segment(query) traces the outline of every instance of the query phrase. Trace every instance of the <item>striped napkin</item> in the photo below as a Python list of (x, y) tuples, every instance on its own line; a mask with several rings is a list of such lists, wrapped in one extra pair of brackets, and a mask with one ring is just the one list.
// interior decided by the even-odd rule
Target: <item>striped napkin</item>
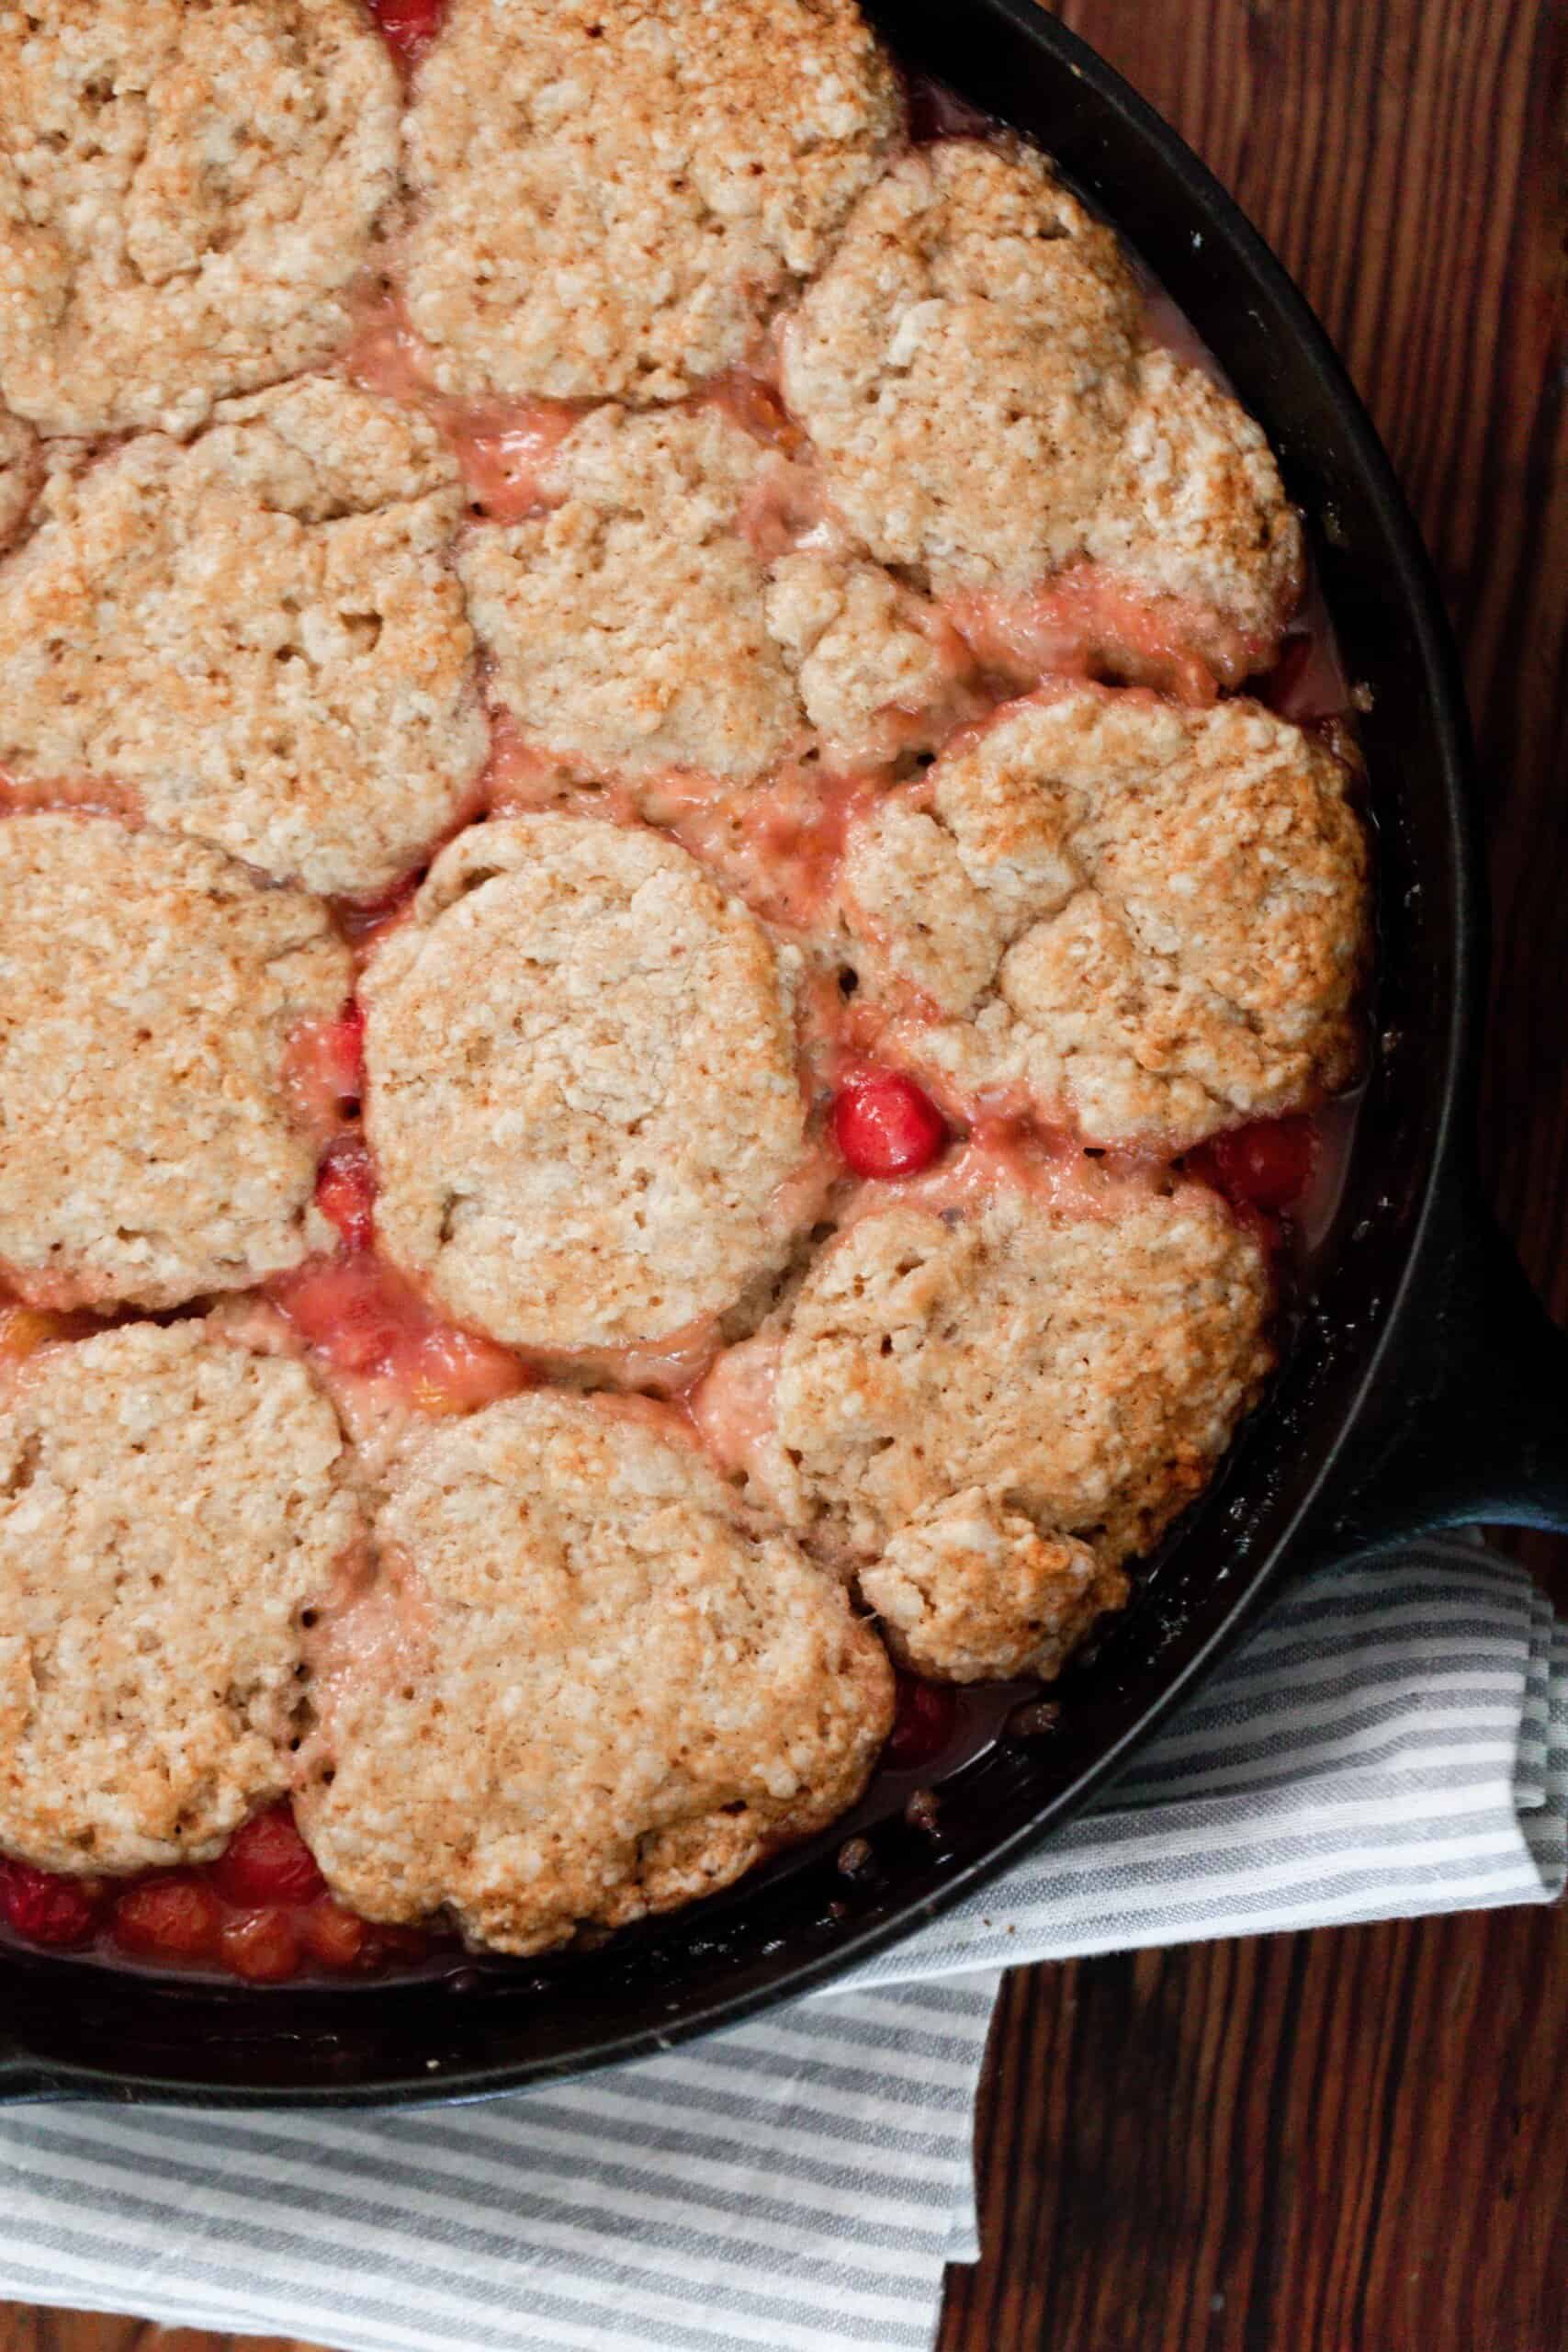
[(1255, 1931), (1555, 1899), (1568, 1873), (1568, 1639), (1517, 1566), (1460, 1539), (1322, 1577), (1292, 1594), (1096, 1812), (1010, 1878), (829, 1991), (716, 2039), (583, 2082), (476, 2106), (399, 2115), (209, 2115), (76, 2105), (16, 2109), (0, 2121), (0, 2297), (141, 2314), (168, 2324), (312, 2339), (373, 2352), (926, 2352), (937, 2320), (944, 2263), (977, 2253), (970, 2149), (974, 2097), (1000, 1968), (1018, 1962)]

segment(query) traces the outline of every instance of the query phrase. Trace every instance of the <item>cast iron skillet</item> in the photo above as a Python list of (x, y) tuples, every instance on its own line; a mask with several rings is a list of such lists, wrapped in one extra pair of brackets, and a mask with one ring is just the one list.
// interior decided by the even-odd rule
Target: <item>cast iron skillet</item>
[(1473, 1164), (1476, 1031), (1486, 960), (1470, 755), (1456, 663), (1433, 577), (1384, 456), (1331, 347), (1297, 292), (1226, 196), (1171, 131), (1087, 49), (1027, 0), (884, 0), (874, 11), (905, 60), (1040, 141), (1131, 239), (1221, 360), (1280, 451), (1289, 490), (1306, 513), (1350, 677), (1371, 690), (1362, 730), (1379, 840), (1381, 1043), (1337, 1221), (1279, 1387), (1095, 1657), (1063, 1681), (1060, 1729), (1047, 1740), (1003, 1741), (942, 1784), (941, 1843), (894, 1820), (874, 1831), (873, 1873), (846, 1881), (827, 1847), (672, 1920), (547, 1964), (483, 1964), (467, 1983), (235, 1991), (7, 1953), (0, 1969), (0, 2096), (91, 2095), (234, 2104), (394, 2102), (481, 2095), (626, 2059), (727, 2023), (826, 1981), (911, 1929), (1025, 1852), (1126, 1760), (1192, 1681), (1232, 1643), (1282, 1577), (1326, 1556), (1480, 1518), (1568, 1528), (1568, 1344), (1540, 1310), (1483, 1205)]

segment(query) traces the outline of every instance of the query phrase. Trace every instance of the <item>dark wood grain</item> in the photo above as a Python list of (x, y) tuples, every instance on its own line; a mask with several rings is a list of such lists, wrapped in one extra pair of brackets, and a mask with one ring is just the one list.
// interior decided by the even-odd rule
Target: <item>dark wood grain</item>
[[(1515, 1913), (1222, 1945), (1034, 1971), (1014, 1979), (1003, 2003), (980, 2124), (987, 2256), (951, 2278), (940, 2352), (1564, 2352), (1568, 2328), (1568, 1918)], [(1531, 1272), (1568, 1318), (1568, 270), (1564, 252), (1568, 17), (1554, 0), (1072, 0), (1060, 11), (1167, 114), (1235, 191), (1315, 301), (1362, 388), (1421, 518), (1461, 639), (1491, 806), (1497, 943), (1487, 1107), (1488, 1161), (1500, 1207)], [(213, 2352), (235, 2340), (155, 2332), (133, 2321), (0, 2312), (0, 2352)], [(1568, 1554), (1539, 1538), (1529, 1555), (1568, 1601)]]
[[(980, 2125), (987, 2257), (951, 2279), (940, 2352), (1559, 2352), (1568, 2342), (1568, 1917), (1513, 1913), (1230, 1944), (1035, 1972), (1011, 1984), (999, 2018)], [(1536, 0), (1077, 0), (1060, 12), (1168, 115), (1231, 187), (1315, 302), (1367, 399), (1420, 517), (1461, 638), (1490, 807), (1496, 952), (1486, 1108), (1487, 1162), (1499, 1207), (1533, 1276), (1568, 1315), (1568, 933), (1562, 912), (1568, 865), (1568, 464), (1564, 146), (1568, 17)], [(1568, 1552), (1551, 1538), (1519, 1545), (1568, 1601)]]

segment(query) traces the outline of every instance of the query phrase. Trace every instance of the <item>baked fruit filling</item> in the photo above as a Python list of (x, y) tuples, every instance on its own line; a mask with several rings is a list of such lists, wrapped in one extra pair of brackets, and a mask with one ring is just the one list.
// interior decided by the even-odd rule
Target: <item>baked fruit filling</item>
[(900, 76), (849, 0), (38, 0), (0, 15), (0, 1927), (32, 1947), (268, 1984), (554, 1950), (695, 1900), (860, 1808), (868, 1829), (973, 1746), (985, 1694), (1055, 1682), (1117, 1611), (1265, 1390), (1305, 1231), (1331, 1210), (1362, 1058), (1371, 881), (1348, 696), (1273, 454), (1180, 317), (1043, 156)]

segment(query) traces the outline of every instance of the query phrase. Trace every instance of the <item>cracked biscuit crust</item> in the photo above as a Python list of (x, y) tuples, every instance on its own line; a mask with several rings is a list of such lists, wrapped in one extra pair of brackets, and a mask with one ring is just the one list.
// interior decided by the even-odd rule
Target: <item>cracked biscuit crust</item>
[(23, 422), (0, 411), (0, 551), (18, 531), (31, 505), (42, 473), (34, 435)]
[(879, 560), (919, 570), (940, 594), (1000, 586), (1022, 591), (1077, 554), (1110, 476), (1134, 402), (1141, 311), (1139, 290), (1112, 237), (1060, 186), (1044, 158), (1024, 148), (949, 141), (903, 158), (859, 203), (833, 259), (784, 333), (783, 390), (790, 408), (812, 437), (838, 509)]
[(838, 1587), (782, 1534), (757, 1528), (700, 1452), (626, 1409), (536, 1392), (440, 1430), (399, 1472), (377, 1522), (378, 1579), (324, 1619), (311, 1641), (320, 1730), (307, 1750), (298, 1817), (338, 1897), (371, 1918), (416, 1921), (445, 1906), (473, 1941), (524, 1954), (561, 1943), (581, 1925), (618, 1926), (720, 1889), (774, 1849), (828, 1825), (859, 1796), (892, 1721), (892, 1678), (882, 1648)]
[(966, 1097), (1021, 1097), (1092, 1142), (1184, 1148), (1220, 1128), (1316, 1102), (1354, 1078), (1360, 1051), (1356, 1003), (1366, 959), (1368, 859), (1363, 829), (1348, 799), (1349, 772), (1325, 745), (1249, 701), (1200, 711), (1088, 685), (1055, 691), (1006, 708), (968, 748), (940, 759), (915, 794), (886, 799), (852, 833), (840, 885), (853, 956), (870, 995), (895, 1011), (901, 1045), (933, 1082)]
[(766, 560), (747, 532), (748, 518), (788, 501), (792, 473), (717, 412), (643, 414), (606, 407), (577, 427), (542, 472), (550, 510), (511, 526), (482, 526), (467, 534), (458, 563), (478, 635), (494, 659), (493, 692), (532, 744), (547, 749), (569, 772), (654, 780), (677, 768), (731, 782), (754, 780), (817, 738), (851, 763), (878, 743), (878, 720), (897, 709), (906, 739), (953, 689), (955, 645), (929, 605), (869, 562), (789, 552)]
[(302, 1686), (300, 1611), (327, 1592), (338, 1558), (357, 1536), (357, 1513), (341, 1483), (344, 1446), (333, 1412), (299, 1363), (254, 1356), (191, 1323), (130, 1326), (34, 1355), (0, 1396), (0, 1849), (51, 1871), (126, 1871), (211, 1858), (247, 1815), (288, 1788)]
[[(1154, 595), (1177, 597), (1198, 611), (1211, 610), (1254, 645), (1271, 647), (1299, 600), (1305, 558), (1300, 518), (1286, 498), (1276, 462), (1260, 426), (1205, 375), (1163, 350), (1150, 349), (1142, 357), (1135, 401), (1100, 502), (1086, 536), (1086, 553)], [(1224, 639), (1196, 647), (1230, 683), (1238, 683)]]
[(1021, 1678), (1053, 1679), (1100, 1615), (1123, 1605), (1129, 1587), (1120, 1569), (1100, 1563), (1089, 1544), (1040, 1532), (1032, 1520), (981, 1488), (971, 1488), (927, 1509), (896, 1531), (878, 1562), (861, 1575), (860, 1589), (896, 1656), (913, 1671), (931, 1679), (957, 1681)]
[(368, 894), (389, 886), (461, 816), (488, 752), (488, 732), (473, 673), (472, 639), (448, 549), (463, 505), (454, 464), (423, 418), (326, 377), (310, 377), (220, 407), (211, 425), (188, 446), (148, 434), (87, 467), (51, 474), (30, 534), (0, 567), (0, 767), (40, 789), (90, 776), (118, 786), (154, 825), (209, 840), (273, 874), (298, 876), (320, 891)]
[(244, 867), (204, 845), (124, 828), (108, 820), (63, 815), (17, 815), (0, 822), (0, 1269), (14, 1287), (44, 1306), (133, 1304), (161, 1309), (209, 1292), (244, 1287), (300, 1261), (322, 1228), (311, 1207), (317, 1148), (291, 1113), (285, 1066), (289, 1035), (299, 1022), (333, 1020), (352, 989), (352, 962), (321, 903), (297, 888), (268, 888)]
[(47, 432), (93, 434), (153, 425), (179, 433), (200, 422), (216, 398), (269, 383), (319, 362), (349, 333), (346, 286), (368, 257), (373, 227), (396, 179), (400, 105), (397, 73), (365, 10), (346, 0), (31, 0), (0, 6), (0, 396)]
[(699, 379), (740, 362), (776, 301), (818, 268), (853, 199), (872, 178), (902, 122), (895, 75), (851, 0), (455, 0), (445, 33), (420, 72), (407, 126), (407, 167), (416, 203), (406, 267), (406, 304), (445, 392), (677, 400)]
[[(1102, 1568), (1096, 1606), (1120, 1596), (1119, 1564), (1145, 1550), (1202, 1487), (1273, 1361), (1265, 1335), (1271, 1290), (1263, 1253), (1212, 1192), (1188, 1182), (1168, 1195), (1134, 1190), (1107, 1215), (1071, 1216), (999, 1182), (978, 1206), (950, 1220), (913, 1202), (863, 1216), (816, 1261), (783, 1324), (771, 1431), (752, 1459), (759, 1487), (796, 1532), (863, 1570), (868, 1593), (926, 1664), (964, 1665), (1010, 1656), (993, 1626), (964, 1634), (961, 1611), (938, 1625), (963, 1584), (1028, 1628), (1033, 1590), (1055, 1581), (1077, 1613), (1084, 1545)], [(1029, 1556), (1029, 1529), (1048, 1547)]]
[(776, 951), (760, 924), (680, 848), (655, 834), (555, 814), (473, 827), (438, 858), (407, 922), (380, 949), (367, 972), (367, 1128), (380, 1174), (377, 1227), (384, 1249), (451, 1316), (513, 1346), (577, 1349), (660, 1340), (728, 1307), (787, 1251), (792, 1235), (776, 1196), (805, 1155), (806, 1109), (795, 1057), (792, 950)]

